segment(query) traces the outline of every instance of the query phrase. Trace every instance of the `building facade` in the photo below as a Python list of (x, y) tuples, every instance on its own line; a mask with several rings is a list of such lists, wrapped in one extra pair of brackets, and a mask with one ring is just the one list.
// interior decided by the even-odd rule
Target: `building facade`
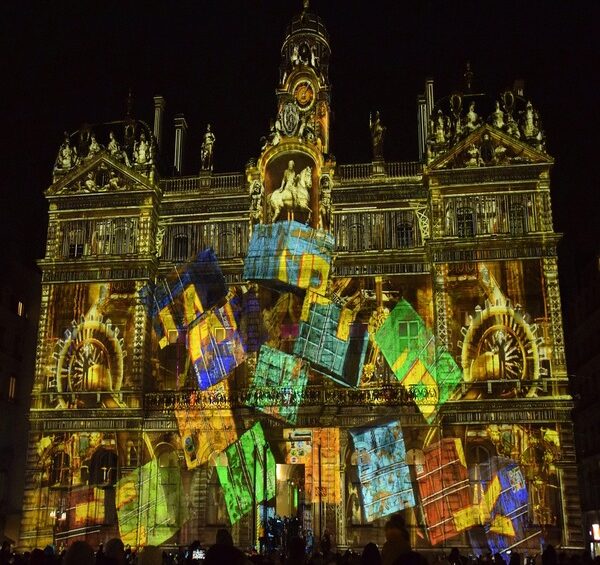
[[(339, 548), (382, 540), (385, 515), (403, 511), (414, 547), (432, 550), (456, 545), (477, 552), (510, 550), (538, 553), (542, 543), (579, 548), (582, 536), (565, 355), (550, 192), (551, 157), (546, 153), (540, 117), (521, 92), (503, 92), (497, 101), (468, 91), (436, 100), (431, 80), (418, 100), (419, 162), (385, 162), (385, 125), (377, 112), (371, 116), (372, 162), (338, 165), (330, 149), (329, 37), (322, 21), (307, 8), (290, 22), (282, 48), (276, 112), (259, 154), (238, 174), (213, 173), (214, 133), (206, 128), (198, 176), (162, 176), (157, 156), (162, 137), (164, 100), (156, 97), (154, 127), (133, 118), (67, 135), (59, 151), (47, 197), (50, 209), (46, 254), (42, 261), (42, 301), (32, 405), (21, 547), (86, 538), (94, 544), (117, 534), (130, 545), (210, 543), (218, 526), (230, 526), (237, 544), (254, 545), (269, 516), (295, 517), (316, 539), (328, 530)], [(181, 116), (175, 123), (175, 170), (179, 172), (187, 125)]]
[(581, 270), (572, 296), (571, 323), (572, 355), (570, 359), (572, 389), (575, 400), (574, 420), (579, 472), (580, 491), (586, 538), (586, 547), (594, 557), (600, 555), (600, 384), (599, 376), (600, 372), (600, 301), (597, 290), (600, 279), (600, 258), (596, 257)]
[(29, 264), (13, 252), (16, 246), (7, 244), (7, 248), (0, 251), (0, 260), (6, 272), (0, 283), (0, 430), (0, 531), (4, 540), (17, 541), (20, 527), (22, 500), (24, 485), (23, 470), (25, 466), (25, 451), (23, 447), (27, 440), (27, 416), (29, 409), (29, 398), (33, 378), (39, 308), (40, 274), (32, 260)]

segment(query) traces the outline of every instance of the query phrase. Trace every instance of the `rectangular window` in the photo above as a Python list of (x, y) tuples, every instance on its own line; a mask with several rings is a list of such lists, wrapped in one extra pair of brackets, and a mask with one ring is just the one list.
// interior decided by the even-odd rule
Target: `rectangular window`
[(399, 323), (398, 329), (399, 343), (401, 349), (405, 349), (410, 348), (412, 341), (418, 337), (419, 333), (419, 325), (418, 321), (403, 321)]
[(8, 395), (8, 400), (13, 402), (16, 398), (16, 377), (12, 376), (9, 378)]
[(23, 302), (19, 301), (18, 300), (17, 309), (17, 314), (22, 317), (23, 315), (24, 317), (24, 307)]

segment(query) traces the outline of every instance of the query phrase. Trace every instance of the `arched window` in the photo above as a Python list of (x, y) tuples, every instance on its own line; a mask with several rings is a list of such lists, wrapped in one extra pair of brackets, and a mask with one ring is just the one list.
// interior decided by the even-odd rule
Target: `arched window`
[(490, 464), (490, 452), (484, 447), (480, 445), (475, 445), (470, 449), (469, 458), (469, 470), (471, 487), (473, 495), (473, 500), (475, 504), (479, 503), (482, 499), (491, 480), (492, 470)]
[(50, 470), (49, 481), (50, 485), (57, 486), (67, 486), (70, 482), (70, 458), (68, 454), (63, 451), (58, 451), (53, 456)]
[(176, 261), (183, 261), (187, 260), (188, 256), (188, 237), (186, 233), (175, 233), (173, 241), (173, 259)]
[(235, 256), (234, 246), (235, 238), (235, 234), (225, 226), (221, 226), (219, 229), (218, 238), (218, 248), (217, 252), (219, 256), (223, 258)]
[(469, 207), (462, 207), (457, 209), (457, 233), (458, 237), (465, 238), (473, 237), (475, 234), (475, 226), (473, 209)]
[(408, 248), (413, 247), (414, 243), (413, 236), (413, 224), (406, 221), (402, 221), (397, 224), (396, 229), (397, 244), (399, 248)]
[(115, 484), (117, 480), (117, 455), (115, 452), (100, 448), (93, 454), (90, 462), (89, 477), (89, 485), (107, 486), (111, 486)]
[(80, 257), (84, 254), (84, 250), (85, 236), (84, 230), (81, 226), (77, 226), (70, 229), (67, 234), (68, 242), (68, 258), (76, 258)]
[(509, 210), (509, 229), (511, 235), (522, 235), (527, 233), (527, 225), (526, 218), (525, 209), (523, 205), (519, 203), (511, 203)]

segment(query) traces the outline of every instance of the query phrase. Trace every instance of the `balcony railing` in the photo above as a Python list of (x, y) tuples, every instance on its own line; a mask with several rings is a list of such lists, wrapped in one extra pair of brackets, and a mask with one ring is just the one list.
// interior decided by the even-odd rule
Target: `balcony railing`
[[(373, 163), (359, 163), (355, 164), (340, 165), (338, 169), (339, 178), (341, 182), (361, 181), (367, 180), (373, 177)], [(390, 178), (410, 178), (420, 176), (423, 170), (423, 164), (415, 161), (407, 162), (395, 162), (385, 163), (384, 167), (386, 176)]]
[(208, 188), (221, 191), (238, 190), (243, 188), (244, 184), (244, 175), (239, 173), (227, 173), (225, 174), (216, 174), (208, 176), (198, 176), (180, 177), (165, 179), (161, 180), (161, 185), (165, 193), (181, 192), (185, 193), (202, 191)]

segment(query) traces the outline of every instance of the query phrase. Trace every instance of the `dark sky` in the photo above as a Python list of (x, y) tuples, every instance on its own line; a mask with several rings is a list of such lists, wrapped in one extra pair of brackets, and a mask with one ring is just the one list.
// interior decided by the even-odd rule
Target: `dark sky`
[[(301, 8), (301, 0), (101, 1), (4, 2), (2, 3), (0, 43), (2, 50), (2, 174), (0, 216), (3, 241), (33, 258), (43, 253), (47, 209), (42, 193), (50, 183), (51, 171), (64, 130), (74, 131), (84, 122), (94, 123), (122, 118), (128, 89), (134, 89), (136, 117), (152, 121), (152, 95), (161, 94), (167, 99), (167, 129), (171, 129), (173, 113), (184, 113), (190, 126), (186, 171), (191, 174), (198, 170), (200, 138), (209, 120), (217, 135), (216, 171), (241, 171), (248, 158), (258, 155), (259, 140), (274, 112), (280, 48), (287, 23)], [(388, 160), (416, 159), (416, 97), (428, 75), (435, 79), (436, 98), (461, 87), (465, 62), (470, 59), (478, 88), (495, 96), (517, 78), (525, 79), (525, 93), (539, 109), (547, 135), (547, 148), (557, 161), (553, 173), (553, 199), (557, 230), (566, 233), (560, 248), (561, 267), (568, 277), (577, 270), (577, 261), (600, 251), (598, 222), (600, 184), (597, 177), (600, 130), (600, 100), (597, 76), (600, 66), (600, 2), (553, 1), (457, 1), (311, 0), (311, 6), (324, 20), (331, 35), (333, 99), (332, 151), (340, 163), (370, 161), (369, 111), (379, 109), (388, 128), (385, 153)], [(166, 159), (172, 159), (169, 145)]]

